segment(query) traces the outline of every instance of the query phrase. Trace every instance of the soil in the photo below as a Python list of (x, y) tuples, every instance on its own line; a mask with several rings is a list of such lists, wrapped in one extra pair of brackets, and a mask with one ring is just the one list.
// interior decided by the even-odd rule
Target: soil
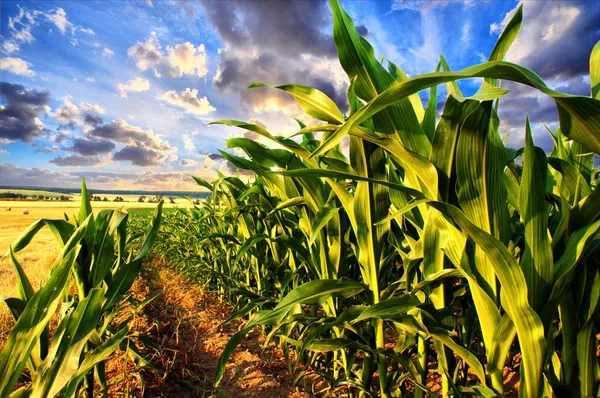
[(122, 353), (107, 364), (107, 379), (119, 381), (110, 388), (117, 395), (129, 394), (133, 396), (158, 397), (184, 397), (193, 396), (210, 397), (291, 397), (298, 398), (310, 396), (295, 387), (281, 351), (272, 344), (264, 349), (262, 336), (257, 332), (249, 334), (240, 344), (229, 361), (222, 382), (217, 390), (212, 387), (219, 357), (230, 337), (234, 335), (242, 325), (240, 321), (222, 325), (231, 309), (215, 296), (204, 291), (197, 283), (191, 282), (158, 261), (146, 266), (143, 276), (133, 285), (133, 296), (142, 299), (157, 290), (162, 290), (162, 294), (144, 309), (135, 322), (134, 330), (147, 335), (159, 350), (142, 345), (138, 347), (157, 368), (154, 372), (150, 367), (144, 368), (136, 365)]

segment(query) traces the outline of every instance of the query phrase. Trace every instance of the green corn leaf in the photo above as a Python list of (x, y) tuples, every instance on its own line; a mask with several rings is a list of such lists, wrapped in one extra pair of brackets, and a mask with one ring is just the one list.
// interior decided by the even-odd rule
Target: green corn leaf
[(344, 117), (334, 101), (330, 99), (327, 95), (320, 91), (310, 87), (298, 85), (284, 85), (274, 86), (256, 82), (247, 88), (266, 87), (280, 89), (292, 95), (296, 100), (301, 108), (309, 115), (316, 119), (332, 123), (343, 123)]
[[(334, 23), (333, 34), (341, 65), (348, 75), (350, 80), (354, 82), (355, 91), (357, 96), (369, 102), (378, 95), (393, 86), (397, 82), (383, 67), (375, 57), (373, 49), (369, 43), (359, 35), (351, 19), (340, 6), (338, 0), (330, 0)], [(431, 150), (431, 144), (421, 127), (409, 98), (404, 98), (392, 105), (388, 111), (377, 116), (374, 121), (377, 126), (379, 132), (389, 135), (395, 134), (407, 149), (413, 152), (428, 157)], [(332, 145), (327, 150), (338, 144), (338, 140)]]
[(17, 297), (24, 302), (28, 302), (34, 295), (35, 293), (28, 278), (27, 277), (22, 267), (15, 257), (14, 250), (13, 252), (12, 245), (9, 249), (11, 262), (13, 265), (17, 278)]
[(82, 177), (81, 200), (79, 213), (78, 220), (80, 224), (92, 214), (92, 210), (90, 202), (89, 195), (85, 182), (84, 178)]
[[(502, 61), (516, 38), (520, 30), (523, 17), (523, 5), (521, 4), (505, 27), (503, 31), (495, 45), (489, 58), (489, 61)], [(486, 78), (486, 82), (494, 86), (497, 84), (497, 80), (492, 78), (493, 79)]]
[(393, 183), (387, 181), (364, 177), (354, 174), (345, 173), (333, 170), (321, 169), (306, 169), (302, 170), (293, 170), (278, 172), (275, 173), (287, 176), (302, 177), (326, 177), (369, 182), (375, 184), (379, 184), (391, 188), (399, 190), (408, 194), (415, 198), (421, 199), (424, 198), (423, 194), (417, 190)]
[(79, 360), (88, 340), (95, 329), (101, 314), (101, 303), (104, 297), (104, 289), (92, 289), (87, 297), (80, 301), (74, 311), (63, 319), (53, 339), (48, 355), (36, 371), (32, 381), (32, 397), (47, 397), (55, 396), (70, 380), (76, 374), (79, 367)]
[(464, 233), (483, 249), (490, 260), (490, 264), (493, 268), (501, 284), (502, 290), (502, 304), (514, 323), (521, 345), (524, 368), (521, 374), (526, 381), (524, 393), (530, 396), (538, 396), (542, 393), (541, 378), (546, 349), (546, 343), (543, 325), (538, 315), (533, 310), (528, 302), (526, 281), (522, 270), (501, 242), (471, 223), (463, 213), (454, 206), (439, 202), (430, 202), (429, 204), (437, 209), (448, 218), (459, 226)]
[[(425, 114), (425, 109), (423, 108), (423, 104), (418, 94), (414, 94), (408, 97), (417, 117), (418, 122), (422, 124)], [(408, 79), (408, 76), (395, 64), (387, 59), (388, 65), (388, 71), (391, 75), (396, 81), (401, 82)]]
[[(70, 270), (80, 250), (69, 247), (67, 251), (63, 251), (59, 256), (52, 275), (48, 281), (28, 302), (26, 307), (13, 328), (0, 355), (0, 396), (7, 396), (17, 381), (25, 364), (39, 337), (43, 332), (59, 303), (62, 292), (67, 282)], [(78, 230), (80, 234), (73, 236), (81, 240), (88, 222), (83, 222)]]
[(71, 376), (69, 383), (63, 391), (64, 396), (70, 396), (76, 393), (77, 389), (83, 378), (94, 366), (108, 358), (119, 346), (126, 337), (130, 330), (130, 326), (126, 326), (115, 333), (100, 345), (86, 354), (85, 357), (79, 366), (76, 373)]
[(523, 171), (520, 194), (520, 208), (525, 230), (525, 250), (521, 262), (527, 284), (530, 303), (534, 309), (540, 310), (547, 300), (551, 288), (553, 268), (553, 255), (548, 235), (545, 196), (546, 175), (547, 167), (546, 156), (540, 148), (534, 147), (529, 124), (529, 120), (526, 120), (526, 128), (525, 149), (523, 163)]
[(462, 358), (464, 359), (466, 363), (470, 366), (474, 373), (480, 380), (480, 382), (486, 387), (486, 379), (482, 364), (472, 352), (457, 343), (449, 336), (445, 330), (437, 328), (429, 328), (429, 335), (438, 340), (448, 347)]
[(314, 157), (320, 155), (337, 145), (341, 139), (361, 123), (377, 114), (393, 104), (416, 92), (439, 84), (466, 78), (483, 77), (508, 80), (530, 86), (553, 98), (557, 105), (562, 130), (565, 135), (583, 144), (595, 152), (600, 154), (600, 137), (595, 133), (600, 127), (600, 101), (587, 97), (572, 96), (551, 90), (536, 74), (527, 69), (511, 63), (496, 61), (473, 66), (458, 72), (440, 72), (422, 75), (393, 85), (373, 99), (352, 116), (315, 151), (310, 156)]
[(266, 215), (268, 216), (272, 215), (279, 211), (292, 207), (300, 206), (301, 205), (305, 204), (305, 200), (304, 197), (300, 196), (298, 197), (292, 198), (279, 204), (270, 212)]
[(544, 324), (549, 325), (559, 303), (561, 298), (565, 293), (568, 287), (576, 267), (583, 255), (589, 241), (596, 233), (600, 227), (600, 220), (598, 220), (573, 232), (569, 239), (562, 255), (554, 265), (552, 290), (548, 299), (541, 313)]
[(600, 41), (594, 47), (591, 53), (590, 60), (590, 74), (591, 94), (592, 98), (600, 100)]
[(374, 318), (381, 319), (387, 319), (392, 320), (399, 316), (406, 314), (410, 310), (422, 304), (422, 303), (417, 296), (409, 295), (405, 295), (397, 297), (393, 297), (382, 301), (369, 307), (360, 314), (354, 321), (355, 323)]

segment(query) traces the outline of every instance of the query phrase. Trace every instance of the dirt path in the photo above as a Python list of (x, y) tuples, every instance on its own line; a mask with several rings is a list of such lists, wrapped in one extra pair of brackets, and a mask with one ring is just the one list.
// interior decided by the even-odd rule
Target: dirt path
[(146, 354), (150, 354), (161, 374), (134, 366), (130, 360), (125, 363), (122, 356), (111, 362), (107, 369), (111, 380), (125, 379), (113, 385), (113, 392), (120, 394), (129, 392), (132, 396), (161, 397), (212, 396), (223, 397), (309, 397), (295, 388), (281, 352), (273, 347), (263, 351), (261, 339), (257, 333), (249, 335), (238, 347), (227, 366), (224, 378), (218, 391), (211, 388), (219, 356), (231, 336), (239, 330), (240, 322), (219, 326), (231, 310), (213, 294), (205, 293), (199, 285), (185, 280), (182, 276), (155, 261), (147, 267), (143, 275), (134, 286), (134, 296), (142, 298), (157, 290), (162, 290), (162, 294), (137, 317), (135, 329), (149, 337), (159, 350), (160, 354), (147, 347), (143, 349)]

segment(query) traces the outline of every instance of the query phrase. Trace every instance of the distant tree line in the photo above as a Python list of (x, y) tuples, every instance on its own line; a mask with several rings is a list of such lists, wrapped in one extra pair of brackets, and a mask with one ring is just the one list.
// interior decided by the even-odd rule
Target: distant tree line
[(45, 196), (41, 194), (37, 195), (33, 194), (34, 195), (28, 195), (20, 193), (10, 192), (2, 192), (0, 195), (0, 199), (26, 200), (27, 200), (30, 196), (32, 200), (54, 200), (67, 201), (71, 200), (71, 197), (63, 195), (61, 195), (58, 197)]
[(5, 199), (26, 199), (27, 197), (28, 196), (20, 193), (4, 192), (2, 193), (0, 193), (0, 198)]
[[(99, 190), (93, 189), (94, 196), (99, 195), (102, 197), (107, 196), (109, 197), (113, 195), (143, 195), (147, 197), (155, 196), (158, 194), (163, 195), (167, 197), (171, 196), (176, 197), (186, 197), (195, 199), (199, 198), (203, 199), (211, 196), (211, 192), (201, 191), (165, 191), (157, 192), (138, 190)], [(33, 190), (51, 192), (62, 194), (62, 193), (73, 194), (79, 194), (80, 188), (49, 187), (27, 186), (12, 186), (0, 185), (0, 189), (21, 190)]]

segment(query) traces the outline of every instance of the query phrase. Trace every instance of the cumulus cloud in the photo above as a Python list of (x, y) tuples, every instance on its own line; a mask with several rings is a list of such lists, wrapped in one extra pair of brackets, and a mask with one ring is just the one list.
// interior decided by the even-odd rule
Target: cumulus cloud
[[(525, 1), (523, 7), (524, 21), (519, 35), (507, 53), (506, 60), (520, 64), (531, 69), (538, 74), (552, 87), (559, 91), (576, 95), (590, 95), (588, 72), (589, 66), (589, 56), (594, 45), (600, 38), (600, 32), (597, 28), (597, 22), (600, 18), (600, 8), (590, 7), (582, 1), (557, 1), (547, 2)], [(553, 145), (543, 127), (544, 123), (552, 128), (558, 127), (558, 116), (555, 103), (550, 98), (528, 87), (505, 81), (503, 86), (512, 91), (500, 101), (501, 133), (510, 135), (507, 140), (508, 145), (519, 147), (523, 145), (525, 113), (529, 114), (536, 144), (549, 151)], [(514, 14), (516, 8), (504, 15), (502, 20), (490, 26), (490, 34), (499, 35)]]
[(37, 75), (34, 71), (30, 69), (32, 65), (20, 58), (12, 57), (5, 57), (0, 59), (0, 70), (5, 70), (13, 74), (31, 77)]
[(180, 161), (180, 165), (186, 167), (195, 167), (198, 163), (198, 162), (192, 159), (183, 159)]
[(217, 109), (210, 104), (208, 98), (205, 96), (198, 99), (198, 89), (193, 89), (187, 88), (179, 94), (174, 90), (168, 91), (158, 97), (159, 99), (172, 105), (186, 109), (189, 112), (204, 115), (216, 110)]
[(122, 98), (127, 98), (127, 92), (139, 92), (148, 91), (150, 88), (150, 84), (148, 80), (140, 77), (135, 78), (130, 80), (125, 83), (118, 83), (117, 88)]
[(205, 157), (201, 165), (197, 170), (203, 174), (208, 174), (217, 170), (224, 174), (228, 175), (232, 175), (239, 174), (248, 177), (255, 175), (252, 171), (248, 170), (239, 169), (234, 165), (230, 162), (226, 160), (224, 156), (219, 153), (208, 153)]
[(64, 156), (60, 155), (55, 158), (50, 160), (49, 162), (58, 166), (65, 167), (86, 167), (97, 166), (102, 164), (103, 159), (97, 156), (84, 156), (76, 154), (71, 154)]
[[(533, 1), (527, 1), (523, 2), (524, 21), (520, 33), (508, 52), (506, 57), (508, 61), (518, 63), (533, 70), (543, 78), (548, 80), (561, 78), (565, 79), (589, 73), (589, 56), (593, 47), (600, 39), (600, 31), (597, 26), (600, 19), (600, 7), (590, 7), (589, 2), (581, 1), (566, 1), (558, 0), (549, 2)], [(516, 8), (504, 16), (502, 21), (491, 26), (490, 33), (499, 34), (504, 28), (516, 10)]]
[(165, 50), (162, 49), (155, 32), (152, 32), (145, 42), (138, 42), (128, 49), (127, 53), (136, 63), (137, 68), (141, 71), (145, 71), (149, 69), (154, 70), (156, 77), (160, 77), (164, 74), (174, 78), (180, 78), (186, 76), (192, 76), (203, 77), (207, 75), (208, 71), (207, 66), (208, 60), (203, 43), (196, 47), (190, 41), (172, 46), (167, 46)]
[[(275, 8), (272, 3), (260, 0), (248, 0), (236, 2), (227, 1), (211, 2), (202, 2), (209, 20), (221, 37), (224, 46), (220, 51), (220, 62), (213, 82), (218, 89), (241, 94), (242, 101), (256, 111), (279, 110), (295, 102), (290, 96), (276, 90), (261, 89), (243, 90), (254, 81), (261, 81), (274, 84), (295, 83), (316, 87), (327, 94), (343, 109), (347, 106), (346, 91), (348, 86), (347, 77), (337, 61), (337, 53), (332, 37), (323, 31), (321, 27), (330, 25), (330, 12), (325, 1), (297, 2), (287, 2)], [(285, 13), (280, 8), (285, 6)]]
[(162, 152), (139, 145), (129, 145), (113, 154), (113, 160), (118, 161), (130, 161), (134, 165), (142, 167), (164, 166), (164, 161), (168, 155)]
[(110, 141), (103, 140), (99, 140), (83, 138), (74, 138), (72, 144), (72, 146), (63, 148), (65, 150), (76, 153), (83, 156), (95, 156), (100, 154), (107, 153), (111, 152), (116, 147), (114, 143)]
[(72, 23), (68, 21), (66, 13), (63, 9), (59, 7), (51, 13), (46, 14), (46, 18), (53, 23), (59, 30), (63, 34), (67, 33), (67, 29), (74, 30), (74, 27)]
[(44, 133), (44, 126), (39, 117), (40, 113), (49, 113), (50, 91), (40, 91), (32, 89), (26, 89), (23, 85), (0, 82), (0, 97), (5, 98), (6, 104), (0, 108), (0, 138), (10, 140), (18, 140), (26, 142), (30, 142)]
[(106, 139), (129, 145), (139, 145), (159, 151), (165, 151), (170, 152), (176, 149), (171, 147), (168, 142), (164, 141), (151, 130), (144, 130), (139, 127), (131, 125), (122, 119), (115, 119), (110, 123), (99, 126), (88, 132), (89, 136), (101, 139)]
[(105, 112), (104, 108), (103, 108), (98, 104), (91, 104), (86, 102), (82, 102), (81, 101), (80, 106), (83, 111), (90, 112), (95, 112), (100, 114), (104, 114)]
[(72, 102), (72, 96), (64, 96), (63, 99), (63, 104), (55, 110), (54, 115), (53, 115), (56, 120), (62, 123), (69, 123), (74, 121), (80, 114), (79, 108), (74, 104)]
[(62, 104), (50, 115), (61, 124), (57, 130), (54, 139), (55, 143), (59, 143), (70, 136), (70, 132), (80, 126), (85, 133), (103, 123), (102, 117), (96, 114), (104, 114), (104, 109), (98, 104), (92, 104), (85, 102), (81, 102), (79, 107), (72, 102), (72, 96), (68, 95), (63, 98)]
[(110, 58), (114, 55), (114, 51), (106, 47), (105, 47), (102, 52), (102, 55), (105, 57)]
[(140, 173), (134, 183), (139, 186), (149, 187), (153, 187), (153, 189), (164, 190), (198, 190), (198, 185), (193, 180), (192, 178), (185, 174), (180, 172), (157, 172), (150, 170)]

